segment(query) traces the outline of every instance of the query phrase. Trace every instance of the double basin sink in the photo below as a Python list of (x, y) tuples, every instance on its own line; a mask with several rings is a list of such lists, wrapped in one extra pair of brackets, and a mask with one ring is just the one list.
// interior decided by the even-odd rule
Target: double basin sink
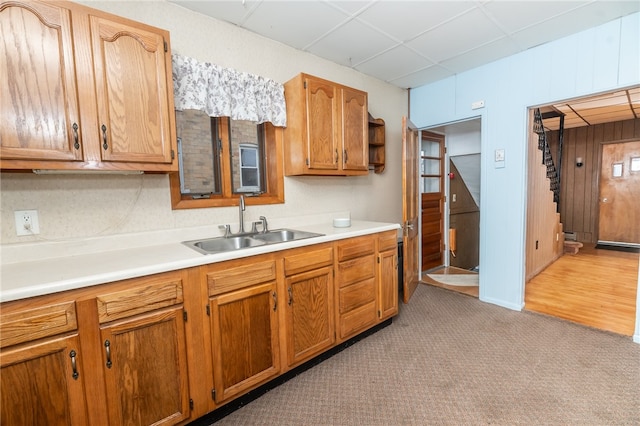
[(183, 244), (203, 254), (210, 254), (227, 252), (270, 244), (294, 241), (314, 237), (323, 236), (323, 234), (309, 232), (290, 229), (278, 229), (265, 232), (252, 233), (244, 235), (224, 237), (218, 237), (200, 240), (185, 241)]

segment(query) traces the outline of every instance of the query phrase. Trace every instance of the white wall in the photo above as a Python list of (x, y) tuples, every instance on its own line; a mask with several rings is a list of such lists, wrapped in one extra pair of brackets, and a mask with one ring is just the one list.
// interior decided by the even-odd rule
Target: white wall
[[(640, 14), (636, 13), (595, 28), (526, 51), (441, 81), (412, 90), (410, 98), (411, 121), (420, 128), (430, 127), (462, 120), (481, 114), (482, 154), (480, 270), (481, 300), (518, 310), (524, 305), (526, 189), (527, 163), (527, 108), (571, 98), (622, 88), (640, 83)], [(495, 168), (493, 151), (500, 148), (506, 149), (505, 168)], [(471, 111), (471, 102), (484, 100), (486, 107), (480, 110)], [(640, 309), (637, 314), (640, 322)]]
[[(352, 218), (390, 222), (401, 222), (401, 117), (408, 114), (407, 93), (403, 90), (355, 71), (267, 39), (229, 24), (209, 18), (164, 1), (83, 1), (86, 5), (169, 30), (173, 52), (234, 69), (264, 76), (283, 83), (302, 71), (368, 92), (369, 110), (375, 118), (384, 118), (386, 124), (387, 164), (383, 174), (370, 173), (364, 177), (285, 177), (285, 204), (247, 208), (246, 220), (257, 220), (259, 215), (275, 218), (350, 210)], [(171, 211), (168, 177), (164, 175), (116, 176), (65, 175), (61, 176), (3, 173), (0, 180), (1, 236), (0, 243), (4, 244), (37, 240), (55, 240), (225, 223), (237, 224), (237, 207)], [(38, 209), (41, 233), (39, 237), (16, 237), (13, 210)]]

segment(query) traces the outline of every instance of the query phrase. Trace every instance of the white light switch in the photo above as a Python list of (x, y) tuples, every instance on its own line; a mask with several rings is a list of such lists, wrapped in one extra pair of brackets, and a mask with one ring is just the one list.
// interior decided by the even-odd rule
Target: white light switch
[(503, 149), (496, 149), (495, 152), (495, 161), (497, 162), (501, 161), (505, 161), (505, 150)]

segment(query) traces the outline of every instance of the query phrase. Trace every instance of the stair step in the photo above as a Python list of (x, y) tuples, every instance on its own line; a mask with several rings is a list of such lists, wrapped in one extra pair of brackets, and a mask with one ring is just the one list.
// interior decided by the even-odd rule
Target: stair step
[(569, 241), (565, 240), (564, 245), (564, 253), (571, 254), (577, 254), (579, 250), (584, 245), (580, 242), (574, 241)]

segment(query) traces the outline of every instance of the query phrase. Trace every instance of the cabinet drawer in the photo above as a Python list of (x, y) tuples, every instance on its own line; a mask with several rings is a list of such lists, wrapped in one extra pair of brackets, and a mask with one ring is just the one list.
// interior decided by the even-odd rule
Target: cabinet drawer
[(375, 273), (375, 256), (371, 255), (366, 256), (338, 263), (338, 279), (339, 287), (343, 287), (358, 281), (374, 277)]
[(375, 302), (376, 289), (375, 288), (375, 279), (373, 278), (339, 289), (339, 311), (341, 315), (368, 303)]
[(289, 276), (331, 265), (333, 262), (333, 249), (330, 245), (319, 248), (313, 247), (315, 248), (294, 251), (290, 254), (285, 255), (284, 262), (285, 275)]
[(157, 276), (131, 280), (130, 288), (96, 295), (96, 300), (98, 311), (99, 323), (103, 323), (178, 304), (183, 303), (183, 285), (181, 274), (176, 273), (160, 277)]
[(367, 236), (357, 237), (337, 243), (337, 260), (340, 262), (350, 259), (363, 256), (374, 253), (375, 249), (375, 235), (369, 235)]
[(340, 338), (343, 339), (350, 337), (355, 334), (368, 328), (377, 322), (377, 318), (376, 305), (374, 301), (360, 307), (341, 316), (340, 325)]
[(397, 233), (394, 229), (394, 231), (389, 231), (379, 234), (378, 241), (379, 247), (379, 251), (384, 251), (392, 249), (397, 249)]
[(217, 266), (223, 269), (212, 271), (207, 273), (207, 277), (208, 295), (211, 296), (233, 290), (253, 285), (275, 280), (276, 278), (276, 262), (272, 260), (254, 262), (249, 258), (244, 259), (240, 262), (234, 262), (230, 264), (222, 264)]
[(19, 311), (0, 315), (0, 346), (2, 348), (16, 344), (75, 330), (77, 329), (76, 306), (74, 301), (65, 301), (59, 303), (24, 309)]

